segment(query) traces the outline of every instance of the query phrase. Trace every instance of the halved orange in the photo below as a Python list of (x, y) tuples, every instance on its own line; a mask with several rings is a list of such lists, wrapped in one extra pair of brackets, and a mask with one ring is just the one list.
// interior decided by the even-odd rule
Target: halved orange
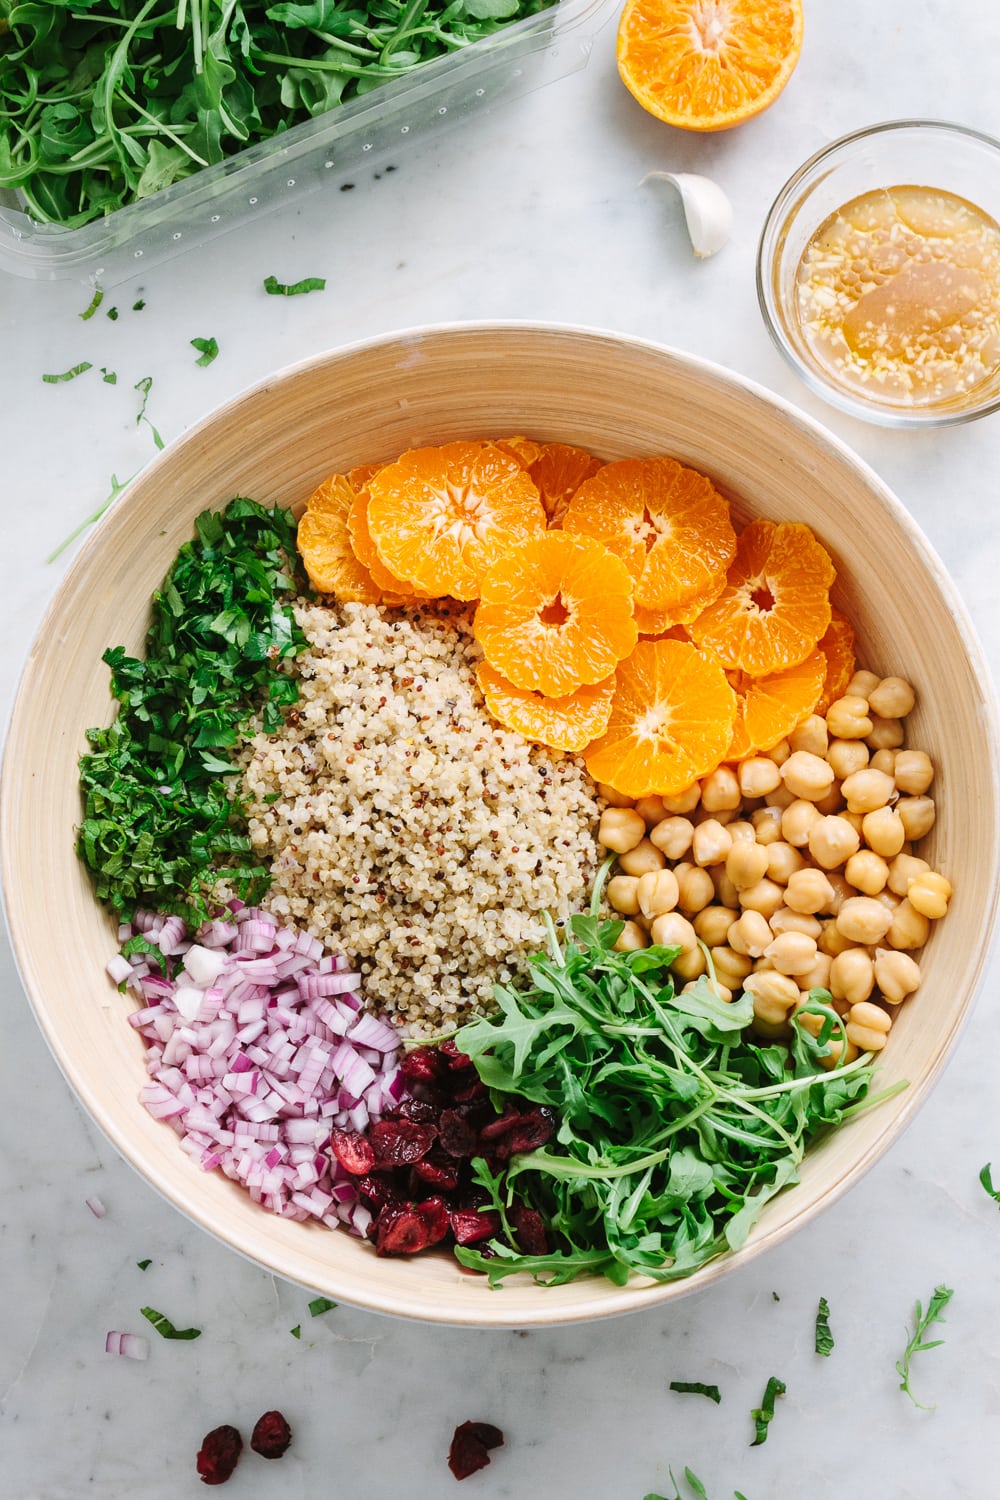
[(760, 678), (796, 665), (810, 655), (831, 621), (829, 590), (836, 574), (831, 558), (809, 528), (802, 523), (776, 523), (762, 519), (751, 522), (740, 535), (737, 550), (721, 596), (688, 625), (693, 641), (716, 654), (724, 667)]
[(785, 87), (799, 59), (803, 37), (802, 0), (628, 0), (620, 17), (616, 49), (619, 73), (626, 86), (644, 109), (671, 125), (694, 131), (718, 131), (742, 123), (769, 107)]
[(675, 795), (718, 766), (731, 741), (736, 711), (736, 696), (721, 667), (690, 644), (674, 640), (640, 641), (630, 656), (615, 670), (615, 695), (606, 732), (583, 752), (590, 776), (626, 796)]
[(601, 682), (580, 687), (573, 692), (560, 697), (547, 697), (540, 693), (517, 688), (487, 663), (483, 661), (477, 669), (477, 676), (488, 710), (497, 721), (528, 739), (565, 752), (577, 752), (605, 731), (610, 714), (615, 684), (613, 674)]
[(596, 540), (559, 531), (549, 531), (510, 546), (483, 576), (473, 629), (488, 662), (518, 688), (560, 698), (579, 687), (603, 681), (635, 646), (638, 634), (632, 611), (632, 581), (624, 564)]
[(545, 530), (546, 518), (537, 489), (517, 459), (490, 442), (458, 441), (441, 446), (410, 450), (369, 479), (368, 528), (382, 563), (395, 577), (409, 581), (418, 590), (434, 597), (449, 595), (464, 601), (478, 597), (483, 573), (509, 547)]
[(819, 649), (823, 652), (827, 666), (826, 677), (816, 709), (818, 713), (825, 714), (831, 703), (844, 695), (856, 669), (854, 631), (850, 621), (837, 609), (833, 608), (830, 624), (819, 642)]
[(724, 758), (728, 761), (740, 760), (751, 754), (769, 751), (816, 709), (826, 674), (826, 658), (817, 648), (802, 662), (793, 667), (762, 677), (754, 678), (742, 673), (728, 673), (728, 678), (737, 695), (738, 709), (733, 744)]
[(354, 552), (348, 530), (347, 519), (355, 494), (346, 476), (336, 474), (331, 476), (311, 495), (297, 528), (297, 545), (311, 584), (317, 592), (330, 594), (345, 602), (378, 603), (383, 600), (382, 590)]
[(564, 531), (593, 537), (621, 557), (635, 580), (635, 603), (644, 610), (673, 610), (675, 622), (680, 608), (703, 597), (720, 582), (735, 552), (736, 536), (730, 521), (728, 503), (706, 476), (667, 457), (619, 460), (605, 465), (575, 492), (563, 520)]

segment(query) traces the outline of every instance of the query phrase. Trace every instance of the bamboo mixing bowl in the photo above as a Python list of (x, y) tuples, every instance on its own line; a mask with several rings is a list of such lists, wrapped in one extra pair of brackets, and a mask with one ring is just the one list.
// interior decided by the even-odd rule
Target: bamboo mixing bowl
[[(584, 329), (519, 324), (465, 325), (407, 332), (328, 353), (283, 371), (212, 413), (152, 462), (96, 531), (66, 577), (30, 652), (12, 715), (0, 792), (6, 910), (15, 953), (37, 1020), (72, 1088), (117, 1148), (155, 1188), (193, 1221), (256, 1263), (315, 1292), (376, 1311), (450, 1324), (517, 1327), (591, 1319), (638, 1310), (704, 1287), (800, 1228), (860, 1178), (901, 1132), (940, 1075), (969, 1011), (987, 949), (998, 896), (998, 730), (988, 671), (957, 592), (918, 529), (873, 472), (825, 430), (769, 393), (710, 364), (641, 341)], [(882, 1082), (909, 1079), (907, 1090), (841, 1128), (806, 1157), (799, 1185), (770, 1201), (744, 1250), (674, 1284), (618, 1288), (600, 1278), (549, 1288), (511, 1282), (495, 1292), (443, 1255), (385, 1260), (347, 1233), (280, 1220), (219, 1173), (204, 1173), (180, 1150), (175, 1134), (138, 1104), (145, 1047), (125, 1018), (134, 1003), (114, 990), (103, 969), (116, 948), (114, 926), (96, 902), (73, 847), (80, 812), (76, 767), (87, 726), (108, 722), (111, 710), (103, 649), (119, 642), (140, 651), (150, 599), (200, 511), (240, 494), (296, 508), (331, 471), (394, 457), (409, 446), (516, 432), (585, 446), (606, 459), (666, 452), (708, 473), (732, 501), (737, 515), (804, 521), (816, 530), (838, 565), (835, 601), (856, 622), (863, 665), (911, 680), (919, 702), (908, 722), (909, 742), (933, 755), (939, 818), (928, 840), (931, 860), (952, 879), (957, 897), (923, 952), (923, 988), (902, 1007), (881, 1066)], [(51, 941), (51, 911), (60, 911), (60, 943)]]

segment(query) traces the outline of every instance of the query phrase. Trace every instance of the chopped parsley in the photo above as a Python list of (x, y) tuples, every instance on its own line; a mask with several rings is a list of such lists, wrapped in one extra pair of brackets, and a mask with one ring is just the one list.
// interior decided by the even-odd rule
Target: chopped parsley
[(82, 320), (86, 321), (93, 317), (103, 301), (104, 293), (100, 287), (95, 287), (92, 298), (88, 306), (79, 316)]
[(136, 1263), (139, 1269), (145, 1272), (153, 1262), (149, 1257), (145, 1259), (141, 1260)]
[(1000, 1188), (995, 1187), (992, 1180), (991, 1171), (991, 1163), (987, 1163), (981, 1170), (979, 1174), (979, 1180), (987, 1194), (991, 1197), (996, 1204), (1000, 1207)]
[(218, 343), (214, 337), (206, 338), (197, 337), (190, 340), (191, 345), (200, 353), (200, 358), (195, 362), (199, 366), (206, 366), (213, 362), (218, 355), (219, 351)]
[(901, 1378), (900, 1387), (910, 1398), (914, 1404), (924, 1410), (933, 1410), (933, 1406), (919, 1402), (913, 1394), (910, 1384), (910, 1364), (914, 1355), (937, 1347), (943, 1343), (942, 1339), (927, 1340), (925, 1336), (928, 1330), (935, 1322), (944, 1321), (942, 1314), (953, 1295), (953, 1291), (942, 1284), (935, 1288), (925, 1314), (920, 1301), (916, 1301), (914, 1315), (914, 1331), (907, 1344), (902, 1359), (896, 1363), (896, 1369)]
[(755, 1436), (750, 1446), (758, 1446), (766, 1441), (769, 1426), (774, 1416), (775, 1400), (786, 1393), (786, 1384), (772, 1375), (767, 1382), (760, 1407), (755, 1409), (751, 1413), (755, 1428)]
[(312, 1317), (317, 1317), (337, 1307), (337, 1303), (325, 1297), (319, 1297), (308, 1303), (308, 1309)]
[(826, 1298), (821, 1296), (819, 1300), (815, 1321), (815, 1352), (819, 1355), (828, 1357), (836, 1345), (830, 1329), (829, 1320), (829, 1306)]
[[(684, 1478), (697, 1500), (708, 1500), (707, 1494), (704, 1484), (690, 1468), (684, 1467)], [(665, 1496), (657, 1494), (647, 1494), (643, 1500), (686, 1500), (686, 1497), (682, 1496), (672, 1469), (668, 1469), (669, 1477), (675, 1492), (673, 1496)]]
[(139, 1310), (162, 1337), (169, 1340), (191, 1341), (201, 1336), (201, 1330), (195, 1328), (177, 1329), (166, 1316), (151, 1307), (144, 1307)]
[(264, 281), (265, 292), (270, 295), (293, 296), (311, 292), (325, 290), (326, 282), (325, 278), (311, 277), (305, 278), (297, 282), (290, 284), (281, 283), (271, 274)]
[(117, 497), (127, 486), (135, 476), (134, 474), (122, 482), (118, 481), (116, 475), (112, 474), (111, 479), (111, 491), (98, 507), (75, 528), (53, 551), (45, 561), (52, 563), (85, 529), (97, 522)]
[(721, 1393), (718, 1386), (696, 1382), (671, 1381), (668, 1389), (680, 1393), (699, 1394), (712, 1400), (717, 1404), (721, 1404)]
[(301, 1339), (301, 1325), (295, 1325), (290, 1331), (291, 1335), (297, 1339)]
[(105, 316), (112, 321), (116, 321), (119, 316), (119, 312), (117, 306), (112, 306), (107, 311)]
[(117, 384), (117, 376), (116, 372), (105, 367), (101, 367), (101, 374), (104, 382), (113, 385)]
[(145, 308), (146, 302), (142, 299), (138, 299), (133, 305), (132, 310), (135, 312), (140, 312)]
[(64, 372), (56, 374), (43, 374), (41, 378), (46, 383), (62, 383), (70, 381), (88, 371), (93, 367), (90, 361), (82, 361)]

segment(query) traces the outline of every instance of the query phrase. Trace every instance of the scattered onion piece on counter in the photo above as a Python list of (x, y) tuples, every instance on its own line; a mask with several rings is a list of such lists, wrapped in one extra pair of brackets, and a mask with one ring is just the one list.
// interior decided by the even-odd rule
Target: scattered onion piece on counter
[(651, 181), (666, 181), (674, 187), (680, 196), (688, 231), (695, 254), (698, 258), (707, 258), (717, 253), (729, 241), (734, 213), (729, 199), (719, 186), (709, 178), (695, 174), (675, 174), (659, 171), (650, 171), (640, 180), (640, 187)]
[(347, 1226), (362, 1236), (372, 1219), (350, 1176), (326, 1149), (334, 1126), (360, 1131), (403, 1098), (404, 1083), (397, 1064), (401, 1042), (397, 1030), (361, 1008), (360, 976), (307, 932), (281, 926), (271, 914), (234, 900), (226, 917), (203, 924), (192, 938), (179, 918), (141, 910), (118, 931), (124, 947), (141, 937), (142, 949), (131, 953), (126, 987), (144, 1002), (128, 1019), (146, 1040), (149, 1081), (140, 1091), (140, 1100), (155, 1118), (167, 1121), (181, 1138), (181, 1146), (205, 1171), (217, 1168), (246, 1188), (255, 1201), (284, 1217)]
[(85, 1199), (85, 1204), (91, 1212), (96, 1218), (101, 1219), (106, 1216), (106, 1208), (100, 1197), (92, 1196)]
[(142, 1336), (116, 1331), (108, 1331), (106, 1337), (105, 1352), (138, 1360), (147, 1360), (149, 1352), (149, 1344), (147, 1339)]

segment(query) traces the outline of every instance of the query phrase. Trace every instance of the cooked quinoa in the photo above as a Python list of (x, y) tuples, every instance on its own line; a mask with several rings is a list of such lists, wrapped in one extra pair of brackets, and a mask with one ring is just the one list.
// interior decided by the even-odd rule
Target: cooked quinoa
[(301, 699), (280, 734), (257, 734), (243, 754), (253, 848), (270, 864), (273, 880), (266, 904), (279, 918), (292, 920), (347, 955), (362, 973), (369, 1002), (419, 1032), (430, 1033), (492, 1003), (492, 986), (524, 970), (526, 956), (544, 942), (543, 909), (561, 919), (586, 904), (597, 861), (595, 835), (599, 811), (596, 790), (580, 759), (531, 744), (490, 719), (474, 676), (480, 653), (472, 635), (469, 609), (436, 605), (400, 612), (355, 603), (331, 607), (298, 600), (294, 610), (310, 647), (296, 659)]

